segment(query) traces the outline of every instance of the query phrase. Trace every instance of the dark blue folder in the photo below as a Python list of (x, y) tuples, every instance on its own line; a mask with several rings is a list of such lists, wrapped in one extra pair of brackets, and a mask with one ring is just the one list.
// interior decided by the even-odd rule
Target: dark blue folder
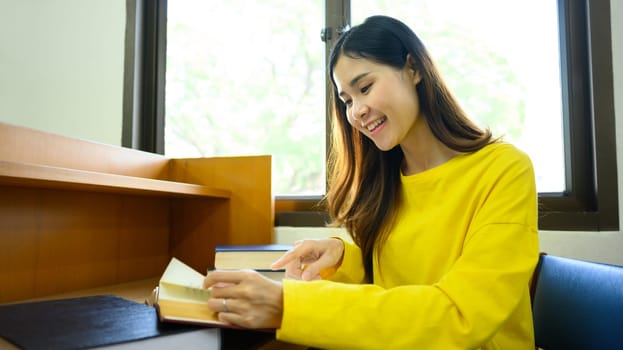
[(155, 308), (111, 295), (99, 295), (95, 296), (13, 304), (0, 306), (0, 336), (19, 347), (28, 350), (42, 349), (53, 350), (81, 349), (121, 343), (197, 329), (197, 326), (159, 323)]

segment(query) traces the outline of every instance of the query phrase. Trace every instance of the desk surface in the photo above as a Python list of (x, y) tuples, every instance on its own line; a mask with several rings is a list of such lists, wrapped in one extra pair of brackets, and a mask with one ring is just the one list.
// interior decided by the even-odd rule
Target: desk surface
[[(202, 349), (200, 350), (211, 349), (222, 349), (220, 344), (221, 340), (219, 330), (212, 328), (208, 328), (200, 330), (182, 333), (126, 343), (97, 348), (101, 350), (142, 350), (146, 349), (153, 350), (167, 350), (179, 348), (180, 344), (184, 344), (183, 348), (186, 350)], [(294, 344), (286, 343), (274, 340), (260, 346), (256, 350), (305, 350), (309, 348)], [(0, 350), (21, 350), (12, 344), (0, 337)]]
[[(112, 345), (96, 348), (104, 350), (137, 350), (141, 349), (160, 350), (168, 350), (178, 348), (183, 344), (183, 348), (188, 350), (201, 349), (220, 349), (220, 335), (218, 329), (210, 328), (200, 330), (187, 332), (171, 335)], [(20, 349), (2, 338), (0, 338), (0, 350), (20, 350)]]

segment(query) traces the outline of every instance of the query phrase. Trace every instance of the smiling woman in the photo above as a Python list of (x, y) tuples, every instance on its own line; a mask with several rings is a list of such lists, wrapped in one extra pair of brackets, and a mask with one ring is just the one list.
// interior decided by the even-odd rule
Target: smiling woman
[[(328, 61), (333, 90), (333, 138), (329, 171), (330, 179), (326, 202), (333, 227), (343, 227), (353, 241), (335, 238), (299, 240), (271, 268), (285, 268), (287, 278), (275, 283), (249, 271), (218, 271), (207, 274), (203, 287), (212, 287), (213, 299), (208, 305), (222, 321), (248, 328), (277, 328), (276, 339), (319, 348), (388, 349), (525, 349), (534, 345), (528, 283), (538, 259), (537, 196), (533, 168), (528, 156), (513, 146), (492, 137), (490, 132), (479, 128), (467, 116), (442, 80), (433, 60), (416, 34), (402, 22), (388, 16), (370, 16), (363, 23), (347, 30), (336, 40)], [(409, 332), (396, 332), (403, 324), (409, 324)], [(321, 271), (333, 271), (328, 276)]]

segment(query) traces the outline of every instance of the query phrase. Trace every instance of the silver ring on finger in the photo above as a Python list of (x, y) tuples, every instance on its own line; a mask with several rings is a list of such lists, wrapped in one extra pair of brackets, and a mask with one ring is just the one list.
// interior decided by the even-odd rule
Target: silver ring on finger
[(228, 310), (227, 300), (228, 299), (224, 298), (222, 300), (223, 311), (221, 312), (226, 312), (227, 314)]

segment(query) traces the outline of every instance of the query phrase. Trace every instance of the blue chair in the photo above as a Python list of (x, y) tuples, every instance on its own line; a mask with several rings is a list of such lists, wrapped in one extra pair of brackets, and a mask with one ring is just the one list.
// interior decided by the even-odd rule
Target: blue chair
[(589, 350), (610, 350), (623, 349), (623, 266), (617, 266), (542, 254), (534, 274), (532, 285), (532, 302), (536, 347), (546, 350), (572, 350), (576, 349)]

